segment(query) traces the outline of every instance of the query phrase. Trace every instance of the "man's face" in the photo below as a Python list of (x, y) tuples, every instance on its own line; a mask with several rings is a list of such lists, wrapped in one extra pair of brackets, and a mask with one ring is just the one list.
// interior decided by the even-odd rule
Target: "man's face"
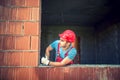
[(67, 47), (70, 43), (65, 40), (61, 38), (60, 39), (60, 46), (64, 48), (65, 47)]

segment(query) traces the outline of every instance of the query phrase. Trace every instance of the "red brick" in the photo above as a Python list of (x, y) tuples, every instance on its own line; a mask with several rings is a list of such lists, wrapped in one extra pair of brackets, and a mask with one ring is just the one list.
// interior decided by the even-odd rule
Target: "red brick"
[(13, 80), (12, 76), (13, 77), (12, 75), (13, 71), (13, 70), (9, 68), (0, 68), (0, 74), (1, 72), (0, 76), (0, 80)]
[(32, 20), (34, 20), (38, 21), (40, 18), (40, 17), (39, 14), (40, 16), (39, 9), (40, 8), (32, 8)]
[(0, 66), (3, 66), (5, 64), (4, 61), (4, 53), (0, 52)]
[(9, 11), (9, 20), (16, 20), (18, 15), (17, 12), (18, 8), (10, 8)]
[(8, 70), (10, 68), (2, 68), (1, 71), (2, 75), (1, 73), (1, 80), (8, 80), (7, 76)]
[(0, 66), (37, 66), (38, 64), (38, 52), (2, 52), (4, 53), (0, 53)]
[(14, 6), (25, 6), (25, 0), (11, 0), (11, 5)]
[(26, 35), (38, 35), (39, 29), (39, 23), (37, 22), (26, 22), (24, 23), (24, 27), (25, 31), (24, 29)]
[(3, 16), (3, 8), (4, 7), (0, 6), (0, 20), (2, 20)]
[(28, 36), (19, 36), (21, 37), (17, 36), (16, 39), (16, 43), (15, 41), (16, 46), (15, 49), (18, 50), (29, 50), (30, 48), (30, 37)]
[(20, 54), (22, 53), (20, 52), (7, 52), (9, 53), (5, 53), (6, 59), (5, 58), (6, 62), (5, 60), (6, 64), (5, 62), (6, 66), (20, 66), (20, 61), (21, 63), (20, 59), (21, 61), (20, 57), (21, 58)]
[[(38, 72), (42, 72), (38, 70), (40, 69), (36, 68), (32, 67), (34, 68), (29, 68), (29, 79), (34, 80), (40, 80), (43, 79), (41, 80), (46, 80), (42, 78), (44, 76), (41, 77), (39, 74), (40, 73)], [(39, 76), (38, 78), (38, 74)], [(42, 79), (39, 78), (42, 77), (41, 78)], [(42, 70), (43, 70), (43, 69), (42, 68)], [(37, 72), (37, 75), (36, 74)]]
[(3, 36), (0, 36), (0, 51), (2, 49), (3, 41)]
[(10, 9), (5, 7), (3, 9), (3, 14), (4, 12), (2, 20), (3, 19), (4, 20), (8, 20), (9, 18), (9, 13)]
[(18, 8), (17, 11), (17, 20), (30, 20), (31, 14), (31, 8)]
[(5, 4), (5, 0), (0, 0), (0, 5), (4, 5)]
[(0, 34), (6, 34), (6, 22), (0, 22)]
[(30, 80), (29, 75), (29, 69), (27, 68), (16, 68), (15, 73), (16, 71), (16, 77), (15, 75), (16, 79), (17, 80)]
[(5, 6), (10, 6), (11, 4), (11, 0), (4, 0)]
[(5, 50), (11, 50), (15, 49), (15, 37), (13, 36), (4, 36), (3, 39), (3, 44), (2, 49)]
[(16, 34), (19, 35), (17, 34), (21, 35), (22, 33), (22, 22), (8, 22), (6, 32), (6, 34), (12, 34), (12, 35)]
[(26, 6), (39, 7), (39, 3), (40, 5), (39, 1), (41, 0), (25, 0), (25, 4)]
[(31, 36), (31, 50), (38, 50), (39, 42), (38, 43), (39, 39), (38, 36)]
[(21, 60), (21, 66), (37, 66), (38, 64), (38, 52), (25, 52), (20, 55), (22, 55)]
[(5, 52), (0, 52), (0, 60), (1, 58), (0, 62), (0, 66), (4, 66), (8, 65), (7, 62), (7, 57)]
[(10, 0), (0, 0), (0, 5), (5, 6), (9, 6), (10, 4)]
[(6, 76), (5, 76), (7, 80), (9, 79), (10, 80), (15, 80), (15, 79), (14, 75), (15, 77), (14, 72), (14, 68), (6, 68), (9, 70), (6, 72)]

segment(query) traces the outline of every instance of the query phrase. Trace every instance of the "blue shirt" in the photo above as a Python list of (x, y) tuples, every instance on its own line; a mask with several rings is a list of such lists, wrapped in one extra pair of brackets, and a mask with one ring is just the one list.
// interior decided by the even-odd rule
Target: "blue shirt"
[[(77, 50), (74, 48), (73, 48), (68, 52), (68, 56), (67, 57), (72, 60), (73, 60), (77, 53)], [(50, 44), (51, 47), (56, 50), (56, 58), (57, 56), (58, 48), (58, 44), (60, 40), (57, 40)], [(65, 58), (65, 53), (73, 46), (71, 45), (67, 50), (63, 50), (60, 46), (59, 52), (60, 50), (60, 56), (61, 58)]]

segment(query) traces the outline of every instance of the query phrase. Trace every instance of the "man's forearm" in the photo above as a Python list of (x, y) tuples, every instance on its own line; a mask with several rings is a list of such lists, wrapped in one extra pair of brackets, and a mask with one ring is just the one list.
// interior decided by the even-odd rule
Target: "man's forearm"
[(49, 51), (48, 53), (47, 51), (45, 54), (45, 58), (46, 56), (48, 60), (50, 56), (50, 55)]
[(51, 52), (52, 48), (51, 46), (48, 46), (46, 49), (45, 57), (46, 55), (48, 60), (50, 56), (50, 50)]
[(50, 66), (54, 66), (59, 67), (60, 66), (64, 66), (66, 64), (59, 62), (54, 62), (50, 61), (49, 64)]

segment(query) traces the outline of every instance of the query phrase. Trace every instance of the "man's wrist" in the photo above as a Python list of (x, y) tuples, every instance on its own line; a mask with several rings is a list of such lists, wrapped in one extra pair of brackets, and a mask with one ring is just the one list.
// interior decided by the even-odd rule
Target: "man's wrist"
[(49, 66), (50, 64), (50, 60), (48, 64)]
[(50, 58), (46, 55), (44, 56), (48, 59)]

